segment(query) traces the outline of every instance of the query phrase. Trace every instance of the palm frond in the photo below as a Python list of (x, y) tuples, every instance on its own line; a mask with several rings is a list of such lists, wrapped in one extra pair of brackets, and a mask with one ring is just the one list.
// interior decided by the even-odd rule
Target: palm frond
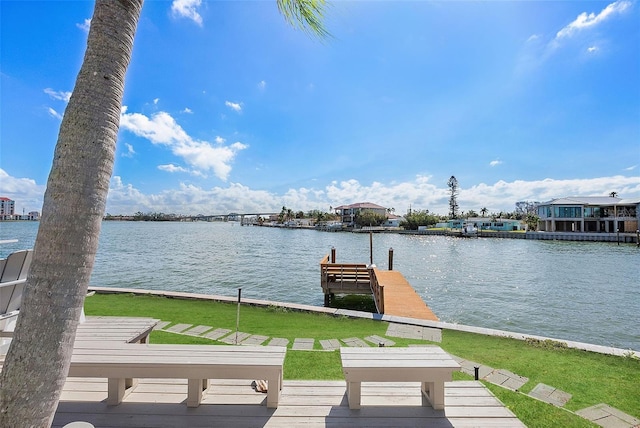
[(318, 37), (322, 39), (330, 36), (324, 25), (324, 13), (327, 7), (327, 0), (277, 0), (278, 8), (281, 13), (289, 24), (307, 33)]

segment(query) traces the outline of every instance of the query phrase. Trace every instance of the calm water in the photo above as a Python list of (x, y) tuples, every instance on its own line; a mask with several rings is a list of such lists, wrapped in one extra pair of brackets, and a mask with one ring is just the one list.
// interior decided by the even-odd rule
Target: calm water
[[(629, 349), (640, 350), (640, 249), (633, 245), (618, 246), (614, 243), (565, 242), (498, 239), (460, 239), (435, 236), (415, 236), (392, 234), (377, 234), (373, 236), (374, 263), (383, 268), (387, 267), (389, 247), (394, 248), (394, 269), (401, 271), (441, 320)], [(369, 235), (253, 227), (242, 227), (237, 223), (176, 223), (104, 222), (91, 285), (171, 290), (235, 296), (240, 286), (245, 297), (318, 305), (322, 305), (323, 297), (320, 286), (319, 261), (335, 246), (338, 262), (369, 262)], [(17, 238), (19, 243), (0, 245), (0, 258), (17, 249), (32, 248), (39, 223), (27, 222), (0, 223), (0, 240)]]

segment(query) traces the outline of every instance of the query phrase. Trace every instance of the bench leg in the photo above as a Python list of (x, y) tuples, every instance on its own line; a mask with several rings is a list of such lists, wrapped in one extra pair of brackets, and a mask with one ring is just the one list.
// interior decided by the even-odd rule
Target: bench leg
[(267, 408), (277, 408), (278, 406), (280, 396), (282, 387), (282, 373), (274, 378), (267, 379), (268, 384), (267, 395)]
[(360, 409), (361, 405), (361, 382), (351, 382), (347, 381), (347, 397), (350, 409)]
[(423, 395), (427, 398), (431, 405), (435, 410), (444, 410), (444, 382), (422, 382), (422, 391)]
[(205, 391), (209, 386), (209, 379), (188, 379), (188, 389), (187, 402), (186, 400), (187, 407), (198, 407), (202, 400), (203, 391)]
[(125, 397), (137, 383), (133, 379), (117, 378), (108, 378), (108, 390), (107, 405), (117, 405), (121, 403)]

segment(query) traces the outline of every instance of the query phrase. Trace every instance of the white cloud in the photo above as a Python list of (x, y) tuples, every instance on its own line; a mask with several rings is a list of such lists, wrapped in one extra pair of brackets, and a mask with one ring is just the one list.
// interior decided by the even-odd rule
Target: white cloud
[(135, 153), (136, 153), (133, 146), (132, 145), (128, 143), (124, 143), (125, 149), (126, 149), (124, 153), (122, 153), (122, 157), (125, 157), (132, 158)]
[(50, 107), (47, 110), (50, 116), (51, 116), (61, 121), (62, 117), (63, 116), (54, 109)]
[(261, 90), (265, 90), (267, 84), (265, 80), (263, 80), (258, 83), (258, 88)]
[(218, 144), (222, 144), (226, 142), (226, 139), (222, 138), (224, 137), (216, 136), (215, 141)]
[(556, 38), (560, 39), (565, 37), (569, 37), (580, 31), (597, 25), (615, 15), (623, 13), (632, 6), (631, 2), (626, 0), (618, 0), (604, 8), (599, 14), (592, 13), (588, 14), (585, 12), (581, 13), (575, 20), (562, 29), (556, 34)]
[(530, 36), (527, 40), (527, 42), (532, 42), (539, 39), (541, 37), (537, 34), (534, 34)]
[(594, 53), (599, 49), (595, 46), (590, 46), (592, 47), (588, 47), (587, 50), (588, 53)]
[[(375, 182), (365, 185), (354, 179), (331, 183), (319, 188), (292, 188), (282, 193), (253, 189), (239, 183), (231, 183), (224, 187), (203, 188), (192, 184), (181, 183), (177, 187), (150, 194), (143, 193), (132, 184), (127, 184), (119, 175), (111, 179), (106, 212), (113, 214), (133, 214), (138, 211), (146, 212), (154, 211), (189, 215), (202, 214), (218, 214), (232, 212), (279, 212), (283, 204), (293, 209), (306, 211), (316, 209), (328, 211), (330, 206), (368, 201), (390, 208), (394, 208), (397, 215), (405, 214), (410, 205), (414, 209), (427, 209), (438, 214), (448, 213), (449, 190), (445, 183), (433, 183), (430, 176), (417, 176), (414, 180), (401, 183), (386, 183)], [(479, 210), (485, 207), (492, 213), (513, 211), (517, 201), (547, 201), (555, 198), (571, 196), (605, 196), (615, 190), (622, 199), (640, 198), (640, 176), (620, 176), (560, 180), (548, 179), (528, 181), (518, 180), (510, 182), (501, 181), (491, 184), (480, 183), (467, 188), (461, 187), (458, 200), (461, 211)], [(28, 211), (41, 209), (45, 187), (28, 178), (14, 178), (0, 168), (0, 194), (16, 201), (16, 208), (23, 207)], [(187, 168), (171, 165), (162, 168), (193, 174)]]
[(92, 19), (88, 18), (81, 23), (77, 23), (76, 26), (85, 32), (87, 32), (88, 33), (90, 28), (91, 20)]
[(197, 9), (201, 6), (201, 0), (174, 0), (171, 7), (171, 10), (174, 16), (182, 17), (193, 20), (197, 25), (202, 26), (203, 22), (202, 18)]
[(15, 211), (21, 213), (24, 208), (25, 212), (36, 211), (41, 211), (42, 207), (43, 196), (45, 191), (45, 185), (38, 185), (35, 180), (28, 178), (19, 178), (11, 176), (4, 170), (0, 167), (0, 195), (7, 197), (15, 201)]
[(498, 166), (499, 165), (503, 163), (503, 162), (497, 159), (492, 161), (488, 164), (492, 167)]
[(46, 88), (45, 87), (44, 92), (54, 99), (63, 101), (68, 102), (70, 99), (72, 93), (68, 91), (56, 91), (50, 88)]
[(241, 112), (242, 110), (242, 103), (237, 103), (229, 101), (225, 101), (225, 105), (231, 109), (237, 112)]
[(630, 166), (626, 168), (623, 169), (626, 171), (631, 171), (635, 169), (638, 165), (634, 165)]
[(186, 107), (182, 112), (188, 114), (192, 114), (193, 112), (190, 108)]
[(160, 170), (172, 173), (179, 172), (188, 172), (188, 170), (182, 167), (171, 164), (168, 164), (164, 165), (159, 165), (158, 168)]
[(159, 98), (155, 98), (153, 101), (153, 104), (156, 105), (158, 104), (160, 99)]
[[(159, 211), (180, 214), (220, 214), (230, 212), (279, 212), (283, 204), (293, 209), (306, 211), (316, 209), (328, 211), (330, 206), (367, 201), (394, 209), (397, 215), (405, 214), (410, 205), (414, 209), (427, 209), (438, 214), (448, 213), (449, 190), (444, 182), (437, 185), (431, 182), (432, 178), (427, 176), (418, 176), (411, 182), (387, 184), (376, 182), (365, 185), (354, 179), (330, 183), (323, 188), (292, 188), (281, 194), (260, 190), (255, 190), (239, 183), (231, 183), (226, 187), (203, 188), (192, 184), (180, 184), (178, 188), (165, 190), (156, 194), (148, 195), (141, 194), (133, 186), (120, 184), (116, 189), (112, 183), (107, 210), (112, 213), (131, 214), (137, 211)], [(485, 206), (491, 213), (503, 211), (510, 212), (515, 209), (515, 203), (519, 201), (545, 201), (555, 198), (569, 196), (603, 196), (615, 189), (622, 198), (640, 198), (640, 177), (613, 176), (589, 179), (561, 180), (548, 179), (531, 181), (518, 180), (511, 182), (499, 181), (490, 185), (484, 183), (460, 189), (458, 200), (461, 210), (466, 211), (471, 209), (478, 211)], [(112, 193), (117, 196), (117, 200), (111, 198)], [(130, 194), (130, 200), (124, 196)]]
[(125, 106), (121, 115), (121, 128), (147, 139), (154, 144), (168, 146), (173, 154), (183, 159), (197, 171), (212, 171), (221, 180), (226, 181), (231, 170), (231, 164), (238, 152), (247, 148), (245, 144), (237, 142), (227, 147), (217, 142), (216, 146), (206, 141), (198, 141), (189, 136), (174, 119), (167, 112), (158, 112), (149, 117), (139, 113), (126, 113)]

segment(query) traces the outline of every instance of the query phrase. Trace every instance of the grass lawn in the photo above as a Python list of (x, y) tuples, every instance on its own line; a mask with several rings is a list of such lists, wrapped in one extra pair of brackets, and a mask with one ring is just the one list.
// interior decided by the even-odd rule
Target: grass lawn
[[(585, 427), (594, 425), (570, 412), (538, 401), (524, 395), (540, 382), (573, 394), (565, 408), (573, 411), (604, 402), (640, 419), (640, 359), (617, 357), (570, 349), (554, 343), (531, 342), (445, 330), (440, 346), (451, 354), (489, 366), (508, 370), (530, 379), (518, 393), (485, 383), (499, 399), (529, 427)], [(319, 340), (355, 337), (363, 338), (372, 335), (385, 335), (388, 324), (384, 322), (293, 311), (277, 307), (258, 307), (241, 305), (239, 331), (289, 339), (291, 344), (295, 338), (316, 338), (316, 349), (320, 349)], [(235, 330), (236, 324), (237, 306), (233, 304), (194, 300), (185, 300), (151, 296), (136, 296), (129, 294), (97, 294), (86, 298), (85, 311), (87, 315), (138, 316), (158, 318), (167, 321)], [(284, 375), (286, 379), (315, 379), (320, 380), (343, 379), (339, 352), (287, 351)], [(151, 336), (151, 343), (220, 343), (204, 338), (154, 331)], [(425, 343), (425, 341), (393, 338), (397, 346)], [(454, 379), (471, 379), (463, 373), (454, 373)]]

